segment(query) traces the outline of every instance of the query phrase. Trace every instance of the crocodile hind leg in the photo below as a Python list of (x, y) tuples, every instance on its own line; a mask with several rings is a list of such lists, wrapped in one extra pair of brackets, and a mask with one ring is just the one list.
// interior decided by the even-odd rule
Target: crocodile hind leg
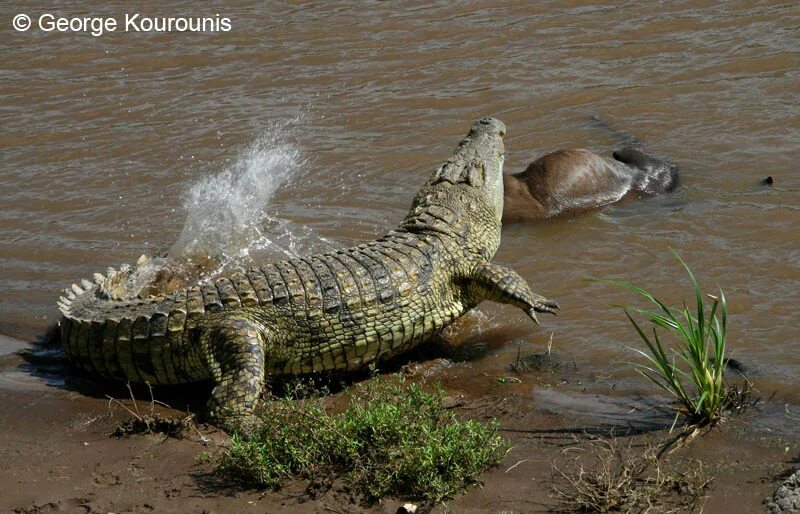
[(479, 298), (513, 305), (522, 309), (532, 320), (538, 324), (536, 312), (545, 312), (556, 314), (559, 307), (557, 303), (532, 292), (527, 282), (512, 269), (494, 264), (490, 262), (481, 264), (474, 272), (470, 286)]
[(246, 434), (253, 431), (258, 425), (254, 412), (265, 383), (265, 341), (262, 331), (251, 321), (238, 317), (230, 317), (225, 319), (205, 335), (204, 345), (207, 349), (208, 360), (214, 386), (208, 405), (207, 413), (214, 423), (229, 432), (238, 431)]

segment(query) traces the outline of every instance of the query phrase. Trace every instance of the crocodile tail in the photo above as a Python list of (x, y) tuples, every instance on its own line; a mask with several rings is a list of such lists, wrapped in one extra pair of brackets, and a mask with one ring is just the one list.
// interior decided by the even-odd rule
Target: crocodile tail
[[(99, 362), (96, 357), (92, 358), (95, 353), (90, 350), (102, 345), (102, 336), (99, 329), (100, 321), (85, 315), (85, 305), (89, 299), (97, 296), (108, 277), (96, 273), (94, 282), (82, 280), (80, 285), (74, 284), (64, 290), (64, 294), (59, 299), (58, 304), (62, 317), (60, 324), (61, 340), (66, 355), (76, 366), (86, 371), (98, 373), (103, 376), (111, 376), (108, 366)], [(110, 277), (117, 271), (114, 270), (109, 272)]]
[[(110, 268), (105, 276), (96, 272), (93, 281), (85, 280), (66, 289), (58, 303), (61, 314), (61, 340), (66, 356), (80, 369), (109, 378), (118, 378), (154, 384), (188, 382), (193, 378), (186, 373), (188, 356), (183, 340), (186, 317), (186, 294), (144, 298), (130, 297), (125, 284), (131, 276), (132, 268), (125, 265), (119, 270)], [(137, 267), (147, 261), (138, 261)], [(165, 355), (169, 362), (164, 364)]]

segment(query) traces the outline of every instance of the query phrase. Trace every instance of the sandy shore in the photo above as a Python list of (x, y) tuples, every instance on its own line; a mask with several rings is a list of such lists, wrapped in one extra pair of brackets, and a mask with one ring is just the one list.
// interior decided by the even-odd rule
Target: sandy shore
[[(199, 456), (215, 456), (224, 449), (228, 436), (214, 428), (202, 426), (179, 439), (159, 435), (109, 436), (129, 415), (120, 405), (108, 403), (106, 391), (133, 409), (122, 387), (95, 383), (46, 366), (47, 355), (39, 361), (23, 356), (28, 344), (2, 336), (0, 363), (0, 387), (3, 399), (0, 403), (0, 458), (5, 465), (0, 470), (0, 511), (27, 513), (72, 512), (100, 513), (179, 512), (395, 512), (401, 501), (392, 499), (366, 509), (352, 503), (349, 494), (335, 489), (317, 498), (308, 498), (301, 483), (290, 483), (281, 492), (237, 491), (217, 482), (212, 473), (213, 463)], [(584, 445), (592, 434), (604, 435), (611, 426), (593, 420), (522, 401), (518, 392), (531, 387), (557, 387), (564, 379), (546, 371), (521, 374), (520, 381), (508, 385), (487, 376), (486, 389), (472, 396), (459, 390), (458, 383), (473, 372), (469, 362), (449, 366), (419, 365), (461, 399), (456, 411), (462, 416), (485, 420), (496, 417), (513, 446), (499, 467), (482, 475), (484, 485), (454, 499), (446, 505), (453, 512), (545, 512), (560, 508), (552, 494), (554, 462), (567, 463), (571, 451)], [(762, 500), (774, 491), (780, 474), (791, 468), (800, 440), (755, 429), (750, 420), (759, 415), (758, 410), (725, 424), (672, 455), (669, 459), (700, 459), (713, 479), (702, 506), (704, 513), (763, 512)], [(614, 429), (622, 443), (636, 446), (667, 438), (667, 431), (640, 426), (629, 436), (621, 426)], [(207, 392), (201, 388), (182, 392), (179, 397), (193, 404)], [(162, 415), (183, 416), (185, 412), (159, 408)], [(146, 402), (139, 402), (139, 409), (149, 409)], [(445, 506), (437, 506), (434, 511), (445, 511)]]

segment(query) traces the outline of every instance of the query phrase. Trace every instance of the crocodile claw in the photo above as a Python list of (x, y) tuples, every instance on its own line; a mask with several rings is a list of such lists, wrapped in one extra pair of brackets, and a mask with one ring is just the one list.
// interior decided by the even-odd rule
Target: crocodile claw
[(537, 312), (543, 312), (550, 313), (556, 315), (558, 314), (559, 306), (557, 302), (542, 298), (536, 302), (531, 310), (535, 310)]

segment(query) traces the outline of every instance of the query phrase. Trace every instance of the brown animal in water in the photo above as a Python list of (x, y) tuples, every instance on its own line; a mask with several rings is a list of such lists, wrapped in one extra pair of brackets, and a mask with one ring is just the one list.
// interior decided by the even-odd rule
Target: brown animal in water
[(572, 214), (609, 204), (633, 195), (651, 196), (674, 190), (678, 181), (677, 165), (669, 161), (653, 158), (632, 146), (613, 153), (613, 158), (606, 158), (585, 149), (564, 149), (547, 154), (532, 162), (523, 172), (504, 176), (504, 202), (503, 221), (534, 221), (565, 214)]

